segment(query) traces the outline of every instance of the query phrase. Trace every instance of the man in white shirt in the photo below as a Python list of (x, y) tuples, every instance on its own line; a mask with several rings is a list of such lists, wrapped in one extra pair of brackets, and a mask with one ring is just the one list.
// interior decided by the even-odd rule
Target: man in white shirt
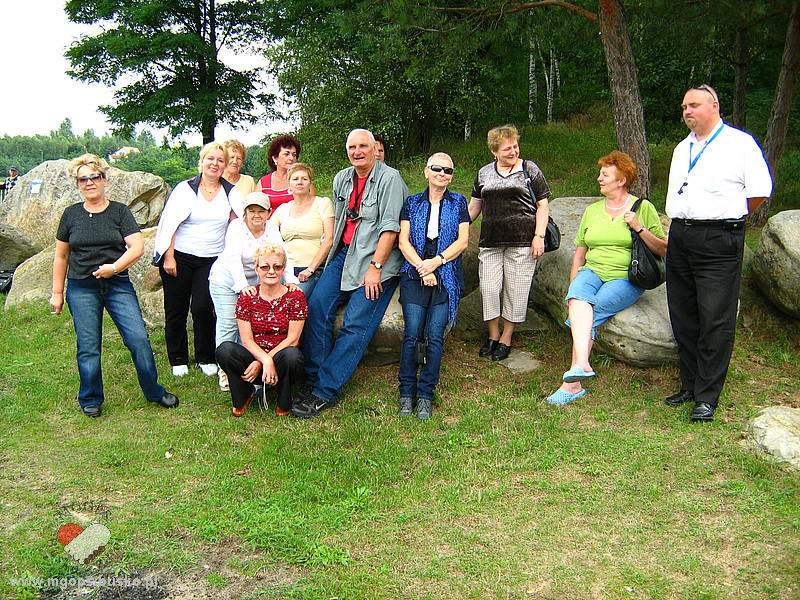
[(724, 123), (720, 117), (718, 96), (710, 86), (701, 85), (688, 89), (682, 102), (683, 118), (691, 132), (674, 150), (670, 171), (666, 210), (671, 219), (667, 255), (667, 297), (673, 332), (677, 342), (680, 362), (681, 391), (665, 399), (668, 405), (677, 406), (685, 402), (695, 402), (691, 415), (692, 421), (712, 421), (725, 380), (734, 340), (745, 231), (744, 218), (772, 193), (772, 181), (761, 149), (750, 135)]

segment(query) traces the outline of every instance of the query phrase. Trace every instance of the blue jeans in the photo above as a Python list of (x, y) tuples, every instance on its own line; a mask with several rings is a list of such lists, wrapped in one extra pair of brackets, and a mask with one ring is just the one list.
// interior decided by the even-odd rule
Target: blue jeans
[[(589, 268), (585, 267), (579, 271), (571, 283), (566, 298), (567, 303), (573, 298), (585, 301), (593, 306), (593, 320), (591, 334), (591, 338), (595, 340), (596, 328), (613, 316), (636, 302), (643, 295), (644, 290), (630, 283), (628, 279), (613, 279), (605, 282)], [(570, 326), (569, 318), (565, 324)]]
[[(319, 267), (307, 281), (297, 283), (298, 286), (308, 301), (321, 276), (323, 270)], [(295, 267), (294, 272), (295, 276), (298, 276), (300, 272), (306, 269), (306, 267)]]
[(241, 343), (235, 311), (239, 295), (229, 288), (209, 281), (209, 291), (213, 302), (216, 315), (215, 347), (218, 348), (223, 342), (228, 341)]
[(449, 318), (449, 301), (432, 305), (428, 336), (427, 362), (423, 365), (417, 365), (414, 354), (414, 348), (418, 338), (423, 337), (428, 307), (410, 303), (402, 304), (405, 325), (398, 376), (400, 397), (405, 398), (433, 399), (435, 387), (439, 381), (444, 335)]
[[(364, 286), (351, 291), (340, 291), (342, 271), (347, 248), (343, 248), (325, 268), (309, 301), (309, 317), (304, 328), (303, 350), (306, 366), (306, 380), (313, 388), (314, 395), (323, 400), (335, 400), (354, 371), (379, 325), (398, 283), (398, 278), (394, 277), (382, 282), (383, 290), (377, 300), (367, 300)], [(342, 326), (339, 330), (334, 345), (333, 330), (337, 309), (347, 303)]]
[(152, 350), (135, 291), (128, 277), (115, 276), (108, 279), (69, 279), (67, 289), (66, 298), (73, 320), (77, 341), (77, 360), (80, 378), (78, 398), (81, 407), (102, 403), (104, 398), (101, 362), (103, 308), (108, 311), (132, 356), (140, 386), (147, 400), (156, 402), (161, 400), (165, 392), (164, 388), (158, 384), (158, 376)]

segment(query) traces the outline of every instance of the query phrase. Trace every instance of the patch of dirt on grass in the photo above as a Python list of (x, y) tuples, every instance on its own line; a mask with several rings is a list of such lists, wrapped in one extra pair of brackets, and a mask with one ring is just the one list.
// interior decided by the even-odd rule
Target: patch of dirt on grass
[[(145, 572), (115, 575), (111, 573), (96, 573), (73, 582), (68, 586), (43, 590), (39, 596), (41, 600), (178, 600), (222, 600), (251, 597), (260, 590), (271, 588), (284, 589), (296, 585), (302, 574), (301, 570), (291, 565), (273, 562), (264, 553), (248, 550), (238, 538), (231, 536), (199, 550), (198, 568), (182, 573), (176, 573), (165, 568)], [(245, 570), (252, 570), (253, 574), (244, 574)]]

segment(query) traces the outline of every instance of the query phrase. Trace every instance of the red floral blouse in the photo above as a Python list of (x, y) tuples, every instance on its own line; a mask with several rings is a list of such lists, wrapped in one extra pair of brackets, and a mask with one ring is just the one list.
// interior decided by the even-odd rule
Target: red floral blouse
[(288, 291), (277, 299), (269, 301), (262, 298), (257, 293), (253, 298), (241, 293), (236, 308), (236, 319), (250, 322), (255, 342), (265, 351), (269, 351), (287, 338), (289, 321), (304, 321), (309, 314), (305, 297), (301, 291)]

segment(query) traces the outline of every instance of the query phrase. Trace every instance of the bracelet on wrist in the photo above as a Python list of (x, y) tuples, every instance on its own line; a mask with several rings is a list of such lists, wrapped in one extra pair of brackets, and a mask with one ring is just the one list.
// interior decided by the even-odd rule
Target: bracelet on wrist
[(641, 232), (645, 230), (645, 228), (643, 225), (637, 232), (637, 234), (641, 234)]
[(545, 234), (535, 233), (534, 236), (537, 237), (544, 239), (545, 238)]

